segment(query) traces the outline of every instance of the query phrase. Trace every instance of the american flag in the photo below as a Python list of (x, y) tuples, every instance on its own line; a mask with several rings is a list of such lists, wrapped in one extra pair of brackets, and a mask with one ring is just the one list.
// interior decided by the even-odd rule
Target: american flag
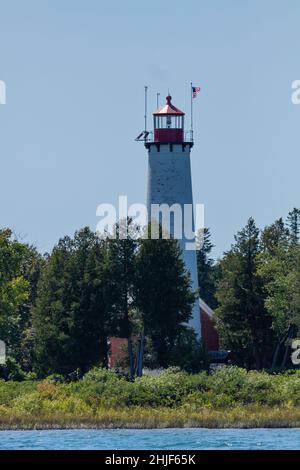
[(201, 88), (199, 87), (194, 87), (193, 85), (192, 90), (192, 97), (195, 98), (196, 98), (198, 93), (200, 92)]

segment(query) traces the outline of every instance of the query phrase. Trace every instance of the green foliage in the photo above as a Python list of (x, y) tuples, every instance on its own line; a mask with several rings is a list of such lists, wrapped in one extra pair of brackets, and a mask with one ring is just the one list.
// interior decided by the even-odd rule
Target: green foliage
[[(280, 237), (276, 244), (272, 245), (271, 249), (265, 241), (264, 248), (259, 257), (259, 274), (263, 280), (266, 297), (265, 304), (268, 311), (272, 317), (272, 327), (275, 332), (278, 339), (282, 338), (285, 334), (290, 324), (296, 324), (300, 329), (300, 246), (294, 242), (290, 244), (290, 240), (287, 235), (284, 237)], [(263, 239), (265, 240), (265, 233)]]
[(203, 342), (198, 340), (195, 333), (192, 329), (188, 328), (179, 333), (169, 350), (169, 366), (176, 366), (189, 373), (196, 373), (202, 370), (208, 369), (209, 365), (209, 361)]
[(29, 294), (29, 285), (22, 272), (22, 264), (26, 255), (27, 246), (12, 239), (12, 232), (8, 229), (0, 230), (0, 336), (1, 340), (5, 341), (8, 354), (13, 357), (17, 357), (20, 345), (20, 341), (22, 324), (21, 306), (28, 300)]
[(26, 379), (26, 373), (22, 370), (20, 366), (14, 358), (8, 356), (6, 359), (6, 364), (2, 365), (0, 365), (0, 375), (2, 379), (6, 380), (21, 381)]
[(0, 339), (6, 343), (6, 351), (9, 357), (6, 367), (0, 367), (0, 377), (7, 378), (14, 378), (20, 380), (25, 377), (25, 373), (21, 369), (25, 371), (29, 371), (31, 367), (31, 356), (32, 346), (29, 341), (30, 319), (30, 310), (35, 300), (36, 292), (36, 286), (41, 268), (42, 258), (33, 248), (12, 238), (12, 232), (8, 229), (0, 230)]
[[(128, 220), (129, 238), (123, 239), (123, 223), (116, 227), (116, 238), (112, 240), (105, 237), (101, 240), (87, 228), (75, 233), (74, 238), (66, 237), (61, 239), (50, 255), (41, 256), (35, 248), (13, 239), (11, 230), (0, 230), (0, 339), (5, 341), (8, 355), (7, 365), (0, 368), (0, 377), (6, 379), (25, 380), (52, 375), (52, 381), (56, 382), (55, 376), (62, 376), (57, 381), (75, 381), (93, 367), (107, 363), (107, 336), (145, 336), (145, 365), (152, 368), (178, 366), (190, 373), (208, 368), (204, 349), (187, 325), (195, 298), (177, 240), (163, 240), (160, 226), (157, 240), (141, 239), (139, 229)], [(281, 218), (260, 232), (251, 217), (244, 229), (237, 234), (232, 248), (215, 264), (210, 255), (213, 247), (208, 228), (202, 233), (203, 245), (197, 255), (200, 295), (212, 307), (218, 306), (215, 316), (222, 348), (234, 351), (238, 365), (251, 369), (262, 369), (278, 363), (276, 357), (284, 365), (288, 345), (286, 341), (287, 331), (300, 331), (300, 278), (299, 209), (294, 208), (289, 214), (285, 224)], [(132, 352), (130, 366), (134, 369)]]
[(239, 232), (235, 238), (235, 243), (230, 251), (225, 254), (219, 265), (219, 278), (217, 288), (217, 298), (220, 306), (216, 309), (216, 318), (222, 346), (226, 349), (232, 349), (237, 355), (239, 364), (248, 368), (254, 367), (258, 369), (269, 365), (274, 342), (271, 329), (271, 318), (265, 307), (265, 298), (263, 282), (258, 272), (258, 257), (260, 249), (259, 231), (255, 225), (254, 219), (250, 218), (245, 228)]
[(138, 246), (137, 235), (137, 229), (132, 225), (130, 220), (128, 220), (128, 238), (124, 239), (124, 233), (123, 235), (125, 220), (116, 228), (116, 239), (107, 239), (106, 243), (107, 251), (105, 277), (106, 275), (105, 288), (105, 299), (107, 312), (111, 327), (112, 334), (127, 338), (131, 336), (133, 327), (132, 322), (132, 316), (136, 301), (134, 288), (135, 284), (135, 259)]
[(198, 272), (199, 294), (201, 299), (202, 299), (213, 309), (217, 307), (217, 302), (215, 294), (216, 292), (216, 274), (217, 269), (215, 264), (213, 258), (211, 258), (211, 252), (214, 246), (211, 241), (211, 236), (210, 229), (204, 227), (204, 230), (199, 230), (197, 237), (197, 243), (199, 247), (197, 251), (197, 264)]
[(67, 237), (61, 240), (46, 261), (38, 287), (38, 295), (32, 318), (35, 335), (35, 346), (36, 368), (41, 375), (47, 375), (52, 373), (69, 374), (78, 368), (82, 372), (87, 371), (91, 366), (104, 360), (106, 344), (106, 312), (104, 304), (104, 296), (102, 287), (105, 251), (104, 242), (100, 240), (87, 228), (76, 233), (73, 240)]
[(24, 396), (30, 393), (35, 390), (36, 386), (35, 382), (29, 381), (25, 381), (21, 382), (15, 381), (8, 381), (0, 380), (0, 405), (4, 405), (8, 406), (12, 404), (12, 400), (20, 396)]
[(136, 304), (141, 315), (144, 326), (145, 335), (150, 337), (153, 351), (157, 358), (157, 366), (165, 367), (172, 364), (173, 346), (186, 329), (185, 323), (190, 319), (192, 307), (195, 300), (195, 295), (192, 291), (190, 278), (185, 268), (180, 248), (176, 239), (146, 239), (141, 241), (141, 245), (137, 255), (136, 266)]
[(66, 381), (64, 376), (63, 375), (54, 373), (55, 374), (51, 374), (44, 379), (46, 382), (55, 384), (60, 383), (65, 383)]
[(37, 418), (42, 415), (63, 417), (67, 416), (78, 417), (83, 416), (98, 417), (107, 409), (112, 415), (116, 410), (120, 415), (127, 410), (144, 410), (151, 409), (152, 413), (161, 412), (165, 410), (186, 410), (190, 413), (208, 409), (232, 410), (238, 407), (275, 407), (285, 407), (289, 409), (300, 405), (300, 372), (295, 370), (293, 374), (270, 374), (266, 372), (248, 371), (235, 367), (224, 367), (209, 375), (204, 372), (196, 374), (189, 374), (176, 368), (171, 368), (156, 376), (146, 376), (139, 378), (134, 382), (128, 381), (113, 372), (102, 369), (93, 369), (77, 382), (67, 383), (54, 383), (48, 380), (37, 383), (28, 381), (20, 383), (0, 381), (0, 410), (7, 415), (21, 414)]
[(78, 396), (95, 409), (100, 406), (121, 407), (136, 406), (149, 407), (171, 407), (182, 406), (186, 404), (197, 406), (225, 407), (237, 404), (243, 405), (258, 404), (270, 406), (299, 403), (300, 373), (275, 375), (264, 372), (250, 371), (235, 367), (225, 367), (208, 376), (205, 372), (191, 375), (177, 369), (171, 368), (156, 376), (146, 376), (136, 379), (134, 383), (129, 382), (113, 373), (96, 369), (85, 376), (83, 380), (66, 386), (65, 392)]
[(138, 378), (133, 382), (127, 380), (111, 371), (105, 371), (96, 369), (84, 376), (83, 380), (76, 383), (69, 384), (65, 389), (74, 394), (84, 398), (91, 406), (110, 406), (114, 407), (118, 406), (164, 406), (171, 407), (182, 403), (182, 398), (190, 392), (200, 387), (204, 379), (202, 375), (190, 375), (177, 369), (170, 368), (166, 370), (158, 376), (145, 376)]
[(289, 212), (287, 219), (287, 223), (289, 231), (290, 238), (292, 243), (297, 243), (299, 242), (300, 224), (300, 209), (294, 208), (293, 210)]
[[(190, 280), (186, 273), (177, 242), (173, 240), (144, 241), (138, 240), (138, 229), (128, 221), (130, 237), (124, 240), (120, 233), (124, 226), (116, 226), (116, 239), (99, 239), (88, 228), (76, 233), (74, 239), (67, 237), (61, 240), (45, 261), (38, 286), (35, 306), (32, 310), (32, 325), (35, 365), (35, 369), (41, 377), (56, 373), (70, 378), (78, 368), (81, 375), (93, 366), (106, 362), (106, 338), (111, 335), (130, 338), (131, 334), (141, 334), (145, 328), (153, 346), (153, 353), (160, 364), (173, 364), (175, 360), (174, 345), (187, 328), (181, 324), (189, 319), (194, 296), (189, 288)], [(192, 357), (183, 359), (191, 363)]]

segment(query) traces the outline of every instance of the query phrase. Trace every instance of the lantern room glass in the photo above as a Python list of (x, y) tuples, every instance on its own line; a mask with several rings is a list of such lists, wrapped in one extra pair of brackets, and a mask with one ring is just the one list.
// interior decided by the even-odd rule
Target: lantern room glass
[(184, 121), (184, 116), (180, 115), (163, 115), (159, 116), (154, 116), (154, 129), (171, 129), (169, 128), (178, 129), (183, 129)]

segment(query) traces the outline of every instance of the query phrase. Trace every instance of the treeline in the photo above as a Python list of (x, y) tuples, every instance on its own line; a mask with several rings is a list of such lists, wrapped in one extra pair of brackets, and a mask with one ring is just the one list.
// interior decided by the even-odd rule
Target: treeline
[(165, 367), (171, 365), (178, 365), (187, 369), (196, 370), (202, 365), (198, 359), (199, 348), (194, 333), (187, 326), (195, 296), (190, 287), (190, 278), (185, 269), (177, 240), (144, 240), (138, 237), (138, 230), (131, 226), (129, 239), (101, 239), (88, 228), (76, 232), (73, 238), (67, 237), (60, 240), (51, 253), (41, 256), (35, 248), (15, 240), (9, 230), (1, 230), (0, 238), (0, 337), (7, 345), (7, 364), (0, 369), (3, 378), (21, 378), (26, 373), (44, 377), (54, 373), (80, 376), (96, 365), (107, 365), (107, 337), (112, 336), (130, 337), (141, 335), (145, 338), (145, 364), (152, 367)]
[[(205, 366), (205, 355), (194, 334), (186, 325), (190, 317), (195, 294), (191, 289), (190, 278), (184, 267), (179, 246), (176, 240), (145, 240), (140, 238), (138, 230), (130, 226), (131, 237), (125, 240), (118, 237), (114, 240), (98, 237), (88, 227), (76, 232), (73, 238), (67, 237), (61, 239), (50, 254), (42, 255), (33, 247), (16, 240), (9, 229), (0, 230), (0, 337), (7, 345), (7, 364), (0, 367), (0, 377), (20, 379), (31, 374), (43, 377), (56, 373), (66, 376), (81, 376), (94, 366), (105, 366), (107, 361), (107, 337), (114, 336), (129, 338), (142, 335), (145, 339), (144, 364), (150, 367), (179, 366), (189, 371), (196, 371)], [(237, 364), (248, 369), (281, 368), (288, 366), (289, 339), (295, 335), (300, 325), (300, 251), (299, 234), (300, 209), (293, 209), (285, 222), (281, 219), (259, 231), (252, 217), (236, 236), (232, 247), (216, 262), (211, 258), (212, 244), (209, 229), (201, 234), (203, 245), (198, 254), (199, 294), (215, 311), (215, 319), (220, 338), (221, 348), (233, 351)]]
[(295, 208), (289, 213), (286, 222), (281, 218), (262, 230), (258, 230), (252, 217), (247, 224), (235, 237), (235, 241), (230, 250), (224, 253), (223, 257), (215, 264), (210, 257), (212, 246), (209, 230), (205, 231), (203, 248), (198, 254), (198, 263), (200, 290), (201, 297), (215, 308), (215, 318), (222, 348), (232, 350), (235, 354), (237, 364), (243, 367), (259, 369), (265, 368), (282, 369), (289, 366), (289, 355), (291, 339), (296, 335), (300, 327), (300, 245), (299, 241), (300, 223), (300, 210)]

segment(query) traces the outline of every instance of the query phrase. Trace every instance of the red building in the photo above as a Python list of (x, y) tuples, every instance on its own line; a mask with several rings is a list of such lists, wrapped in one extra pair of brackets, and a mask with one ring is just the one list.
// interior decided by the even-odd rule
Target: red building
[[(201, 299), (199, 300), (200, 306), (200, 314), (202, 333), (202, 338), (207, 352), (218, 351), (219, 347), (219, 340), (218, 335), (213, 319), (213, 310)], [(127, 344), (127, 339), (118, 337), (110, 337), (108, 340), (108, 367), (111, 369), (120, 366), (121, 362), (128, 357)], [(134, 342), (137, 338), (133, 339)]]
[(108, 368), (111, 369), (118, 367), (120, 365), (121, 361), (125, 360), (128, 356), (127, 346), (128, 342), (127, 338), (113, 337), (109, 337), (108, 340), (108, 356), (107, 360)]
[(217, 351), (219, 348), (219, 340), (218, 333), (216, 329), (215, 324), (213, 320), (213, 310), (201, 299), (199, 299), (200, 307), (201, 331), (202, 338), (204, 342), (205, 348), (208, 351)]

